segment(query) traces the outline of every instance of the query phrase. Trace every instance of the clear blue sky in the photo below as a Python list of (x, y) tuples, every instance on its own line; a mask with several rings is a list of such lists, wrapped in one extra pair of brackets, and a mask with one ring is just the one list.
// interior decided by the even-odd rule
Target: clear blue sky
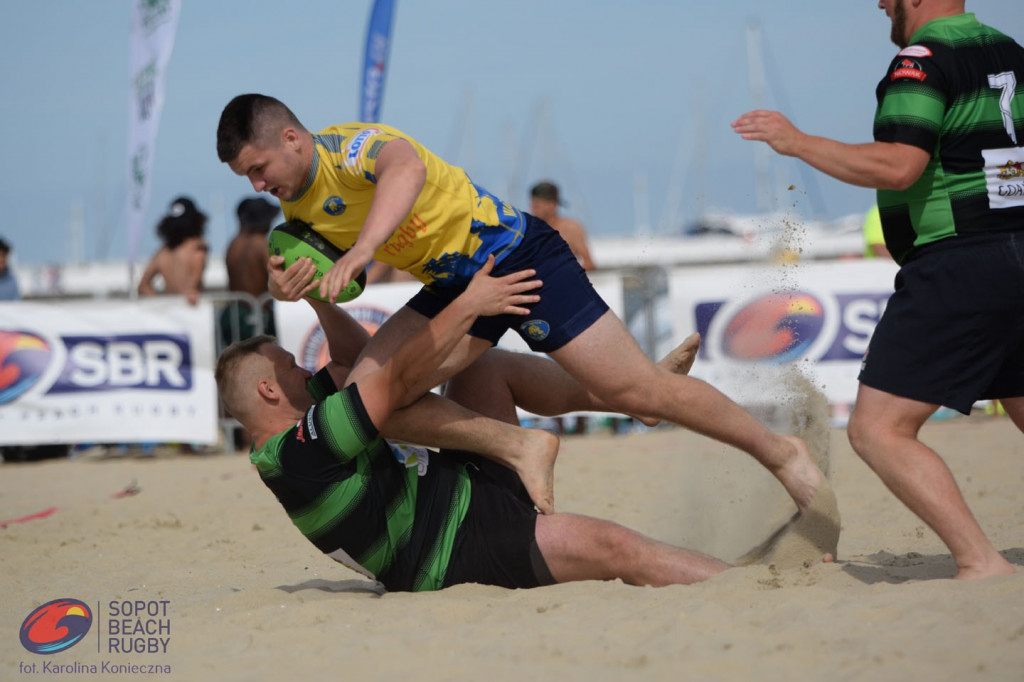
[[(676, 228), (703, 209), (755, 212), (754, 145), (733, 135), (728, 123), (751, 106), (746, 49), (748, 22), (761, 25), (768, 107), (781, 109), (807, 131), (852, 142), (870, 140), (875, 87), (896, 50), (888, 41), (889, 21), (871, 0), (742, 0), (701, 3), (660, 0), (398, 0), (382, 118), (467, 170), (482, 185), (524, 207), (531, 182), (547, 176), (562, 184), (571, 215), (581, 219), (594, 236), (630, 233), (634, 230), (636, 183), (645, 180), (651, 227), (656, 232), (671, 213)], [(86, 259), (127, 257), (125, 216), (129, 38), (132, 0), (4, 0), (0, 39), (0, 113), (5, 128), (0, 145), (0, 196), (4, 210), (0, 231), (15, 247), (16, 263), (65, 262), (73, 253), (69, 227), (75, 205), (82, 208)], [(312, 130), (356, 118), (360, 67), (370, 0), (183, 0), (156, 149), (153, 192), (138, 258), (143, 261), (158, 245), (152, 228), (177, 194), (190, 194), (211, 217), (208, 236), (215, 253), (221, 253), (235, 228), (234, 207), (252, 188), (216, 159), (215, 130), (221, 108), (237, 93), (256, 91), (282, 98)], [(847, 187), (787, 160), (773, 160), (773, 194), (790, 214), (831, 218), (865, 210), (873, 200), (871, 191)], [(1024, 15), (1017, 0), (969, 0), (967, 9), (1019, 40), (1024, 40)]]

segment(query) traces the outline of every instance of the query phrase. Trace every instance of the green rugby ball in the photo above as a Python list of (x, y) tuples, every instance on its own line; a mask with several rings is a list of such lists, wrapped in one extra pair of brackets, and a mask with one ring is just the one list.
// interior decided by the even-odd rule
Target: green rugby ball
[[(269, 254), (283, 256), (285, 269), (300, 258), (309, 257), (316, 266), (316, 271), (311, 279), (322, 279), (336, 261), (342, 257), (346, 251), (338, 248), (313, 229), (311, 224), (298, 220), (290, 220), (273, 228), (268, 236)], [(334, 302), (344, 302), (353, 300), (362, 293), (366, 285), (366, 273), (365, 269), (338, 294)], [(316, 300), (327, 301), (319, 293), (317, 288), (306, 295)]]

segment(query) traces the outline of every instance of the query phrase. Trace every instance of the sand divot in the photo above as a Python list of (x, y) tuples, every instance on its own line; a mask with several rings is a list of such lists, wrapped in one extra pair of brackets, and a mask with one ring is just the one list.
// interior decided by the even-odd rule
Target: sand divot
[(783, 402), (787, 405), (791, 421), (785, 430), (805, 442), (815, 463), (826, 477), (805, 513), (795, 515), (765, 540), (737, 559), (735, 563), (740, 566), (762, 563), (772, 564), (781, 569), (801, 567), (808, 562), (817, 562), (827, 553), (836, 558), (841, 521), (836, 498), (826, 478), (830, 473), (828, 403), (823, 393), (795, 367), (788, 367), (784, 372), (781, 383), (787, 395)]
[(826, 481), (818, 490), (805, 514), (798, 514), (765, 541), (736, 560), (736, 566), (747, 566), (757, 563), (774, 565), (780, 569), (800, 568), (809, 562), (816, 562), (826, 554), (836, 557), (840, 530), (840, 517), (835, 495)]

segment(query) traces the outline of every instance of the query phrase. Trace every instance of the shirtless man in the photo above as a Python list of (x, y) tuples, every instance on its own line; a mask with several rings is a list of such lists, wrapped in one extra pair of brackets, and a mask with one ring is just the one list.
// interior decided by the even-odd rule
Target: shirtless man
[[(261, 197), (243, 199), (236, 208), (240, 229), (228, 246), (225, 256), (229, 291), (246, 293), (257, 299), (268, 292), (267, 269), (269, 256), (267, 238), (275, 218), (280, 212), (279, 206)], [(226, 344), (232, 341), (252, 337), (255, 333), (255, 326), (249, 318), (251, 311), (246, 303), (231, 303), (222, 316), (221, 322)], [(273, 315), (272, 302), (267, 300), (261, 312), (264, 334), (277, 335)], [(237, 323), (237, 339), (232, 332)]]
[(560, 234), (585, 271), (592, 271), (596, 266), (589, 250), (584, 227), (576, 220), (558, 215), (558, 208), (562, 203), (558, 186), (548, 181), (535, 184), (531, 190), (531, 204), (530, 213), (546, 222)]
[[(161, 293), (184, 295), (190, 304), (197, 303), (202, 287), (202, 278), (206, 264), (208, 245), (203, 237), (207, 216), (198, 210), (192, 200), (185, 196), (175, 199), (157, 227), (157, 233), (163, 241), (163, 245), (151, 259), (143, 273), (138, 286), (138, 293), (142, 296), (153, 296)], [(159, 275), (164, 281), (163, 291), (158, 291), (154, 285), (154, 280)]]

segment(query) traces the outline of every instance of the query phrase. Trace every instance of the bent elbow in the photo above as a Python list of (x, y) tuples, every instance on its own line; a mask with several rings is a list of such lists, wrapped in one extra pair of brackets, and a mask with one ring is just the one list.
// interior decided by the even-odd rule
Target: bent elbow
[(912, 176), (908, 174), (903, 174), (894, 179), (893, 186), (890, 188), (899, 191), (905, 191), (915, 184), (919, 176)]
[(929, 153), (919, 148), (906, 145), (894, 145), (895, 153), (890, 153), (882, 163), (884, 167), (882, 184), (879, 188), (898, 191), (905, 191), (915, 184), (922, 176), (927, 168), (931, 157)]
[(916, 173), (908, 170), (892, 169), (892, 172), (888, 174), (880, 184), (879, 189), (898, 191), (905, 191), (915, 184), (920, 177), (920, 173)]

